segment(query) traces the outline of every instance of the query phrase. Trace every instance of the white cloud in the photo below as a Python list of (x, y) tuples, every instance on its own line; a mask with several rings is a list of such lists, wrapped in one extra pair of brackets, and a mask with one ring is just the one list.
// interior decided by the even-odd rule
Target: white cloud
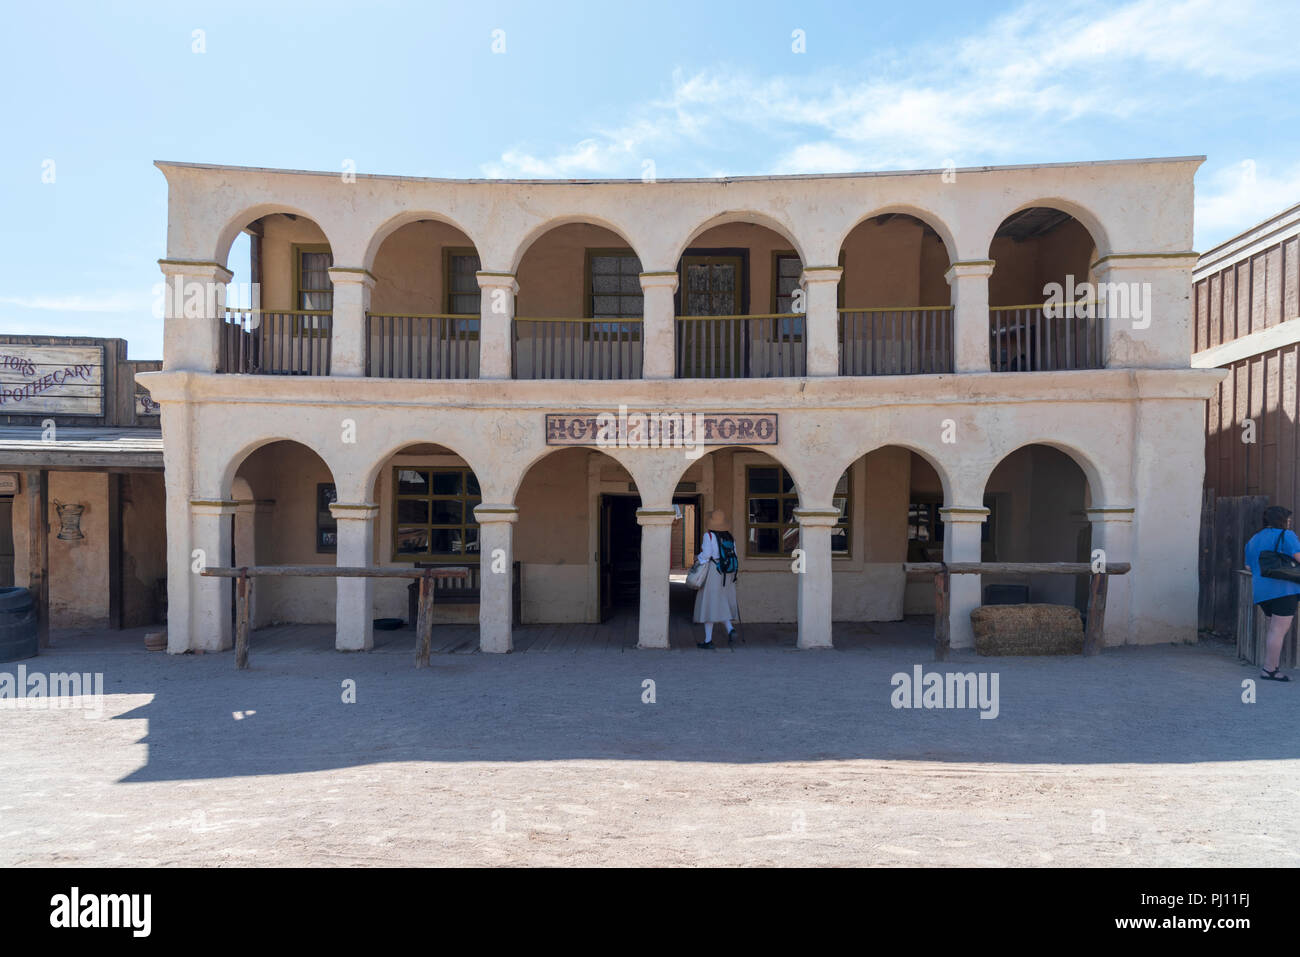
[(1300, 163), (1281, 169), (1261, 168), (1254, 160), (1246, 159), (1221, 169), (1207, 177), (1206, 182), (1198, 184), (1195, 207), (1195, 233), (1196, 249), (1204, 251), (1300, 202)]
[[(1075, 0), (1050, 4), (1034, 0), (994, 20), (981, 32), (946, 46), (928, 43), (866, 61), (867, 79), (827, 71), (811, 76), (758, 75), (720, 70), (673, 74), (668, 96), (630, 108), (626, 125), (589, 131), (575, 147), (546, 150), (511, 149), (484, 170), (491, 176), (637, 176), (643, 159), (655, 159), (660, 176), (693, 175), (719, 162), (710, 152), (731, 144), (763, 143), (767, 154), (747, 157), (750, 172), (823, 172), (940, 165), (948, 158), (963, 166), (1042, 154), (1043, 142), (1060, 142), (1080, 119), (1128, 119), (1169, 106), (1185, 106), (1189, 77), (1217, 83), (1297, 70), (1293, 49), (1297, 12), (1246, 0), (1228, 5), (1210, 0), (1140, 0), (1099, 13), (1095, 4)], [(671, 169), (672, 158), (686, 154), (699, 168)]]

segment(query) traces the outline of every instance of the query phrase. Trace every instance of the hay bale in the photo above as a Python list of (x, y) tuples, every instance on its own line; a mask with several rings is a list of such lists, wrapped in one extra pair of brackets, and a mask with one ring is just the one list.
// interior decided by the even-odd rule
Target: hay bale
[(977, 653), (984, 656), (1029, 655), (1068, 655), (1081, 654), (1084, 640), (1082, 617), (1077, 609), (1071, 606), (1048, 604), (1024, 604), (1020, 605), (985, 605), (973, 610), (971, 616)]

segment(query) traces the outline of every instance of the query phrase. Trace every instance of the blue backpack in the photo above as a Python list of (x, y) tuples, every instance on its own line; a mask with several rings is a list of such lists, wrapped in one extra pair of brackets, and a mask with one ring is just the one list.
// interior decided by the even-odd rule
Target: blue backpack
[(721, 575), (725, 576), (730, 573), (733, 577), (733, 582), (737, 581), (739, 563), (733, 536), (727, 531), (713, 533), (718, 543), (720, 557), (714, 560), (714, 564)]

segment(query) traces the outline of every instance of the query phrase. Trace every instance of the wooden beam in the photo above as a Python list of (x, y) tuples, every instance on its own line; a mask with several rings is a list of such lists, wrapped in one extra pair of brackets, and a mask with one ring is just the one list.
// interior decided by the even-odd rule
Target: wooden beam
[(1104, 574), (1092, 574), (1089, 583), (1089, 598), (1087, 608), (1087, 618), (1083, 652), (1085, 656), (1099, 655), (1104, 644), (1104, 621), (1107, 599), (1108, 576)]
[[(904, 563), (904, 572), (909, 573), (928, 573), (937, 574), (945, 570), (951, 574), (1048, 574), (1093, 575), (1092, 567), (1089, 563), (1047, 562), (962, 562), (948, 563), (927, 562), (923, 563)], [(1129, 562), (1107, 562), (1104, 575), (1124, 575), (1132, 569)]]
[(950, 576), (946, 569), (935, 575), (935, 606), (934, 616), (935, 661), (947, 661), (950, 647)]
[(28, 539), (28, 559), (29, 589), (35, 598), (38, 618), (38, 641), (41, 648), (49, 648), (49, 592), (48, 511), (48, 472), (44, 470), (33, 470), (26, 473), (29, 530)]
[(108, 474), (107, 480), (108, 528), (108, 573), (109, 627), (118, 630), (123, 629), (123, 599), (122, 588), (123, 552), (122, 529), (122, 482), (120, 474)]
[(284, 577), (369, 578), (420, 578), (429, 572), (435, 579), (467, 579), (470, 571), (465, 567), (407, 568), (368, 566), (338, 566), (312, 565), (308, 566), (251, 566), (246, 568), (204, 567), (199, 574), (209, 577), (239, 578), (243, 574), (253, 577), (277, 576)]
[(435, 591), (433, 569), (429, 567), (419, 579), (419, 597), (416, 629), (417, 635), (416, 658), (415, 667), (420, 668), (428, 666), (430, 656), (434, 598)]
[(250, 595), (251, 581), (245, 570), (244, 569), (235, 582), (236, 604), (236, 630), (235, 653), (237, 668), (243, 670), (248, 669), (248, 658), (250, 627)]

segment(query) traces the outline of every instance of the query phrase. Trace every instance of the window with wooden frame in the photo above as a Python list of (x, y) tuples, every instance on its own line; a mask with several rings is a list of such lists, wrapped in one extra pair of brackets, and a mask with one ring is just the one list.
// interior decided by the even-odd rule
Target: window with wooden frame
[(414, 467), (400, 466), (393, 469), (392, 476), (394, 497), (393, 520), (393, 561), (458, 561), (477, 562), (479, 558), (479, 527), (472, 510), (481, 502), (481, 493), (477, 478), (470, 469), (463, 467)]
[(333, 483), (318, 483), (317, 487), (316, 502), (316, 553), (337, 553), (337, 521), (330, 511), (330, 505), (337, 503), (337, 489)]
[(629, 320), (624, 322), (588, 323), (588, 332), (614, 333), (630, 336), (632, 332), (630, 321), (640, 321), (644, 314), (644, 296), (640, 281), (642, 265), (635, 253), (627, 249), (587, 249), (585, 271), (586, 278), (585, 314), (587, 318)]
[[(800, 503), (792, 478), (784, 468), (778, 465), (752, 465), (746, 467), (746, 556), (751, 557), (787, 557), (799, 546), (799, 524), (793, 513)], [(839, 515), (831, 533), (832, 556), (847, 557), (850, 553), (851, 507), (850, 470), (845, 470), (837, 484), (833, 500)]]
[[(803, 265), (798, 255), (792, 251), (775, 251), (772, 256), (772, 291), (771, 312), (775, 314), (785, 314), (794, 313), (794, 298), (795, 290), (799, 289)], [(780, 319), (780, 338), (789, 341), (798, 341), (802, 339), (803, 333), (805, 306), (797, 317)]]
[[(328, 271), (333, 264), (331, 248), (326, 244), (294, 244), (292, 248), (294, 261), (294, 309), (303, 312), (332, 313), (333, 303), (332, 283)], [(299, 330), (310, 330), (324, 336), (328, 327), (327, 317), (323, 315), (299, 315), (295, 324)]]
[(481, 269), (481, 262), (475, 248), (443, 248), (443, 311), (447, 314), (475, 317), (456, 320), (456, 333), (467, 334), (471, 340), (478, 338), (481, 307), (481, 290), (478, 284), (477, 274)]

